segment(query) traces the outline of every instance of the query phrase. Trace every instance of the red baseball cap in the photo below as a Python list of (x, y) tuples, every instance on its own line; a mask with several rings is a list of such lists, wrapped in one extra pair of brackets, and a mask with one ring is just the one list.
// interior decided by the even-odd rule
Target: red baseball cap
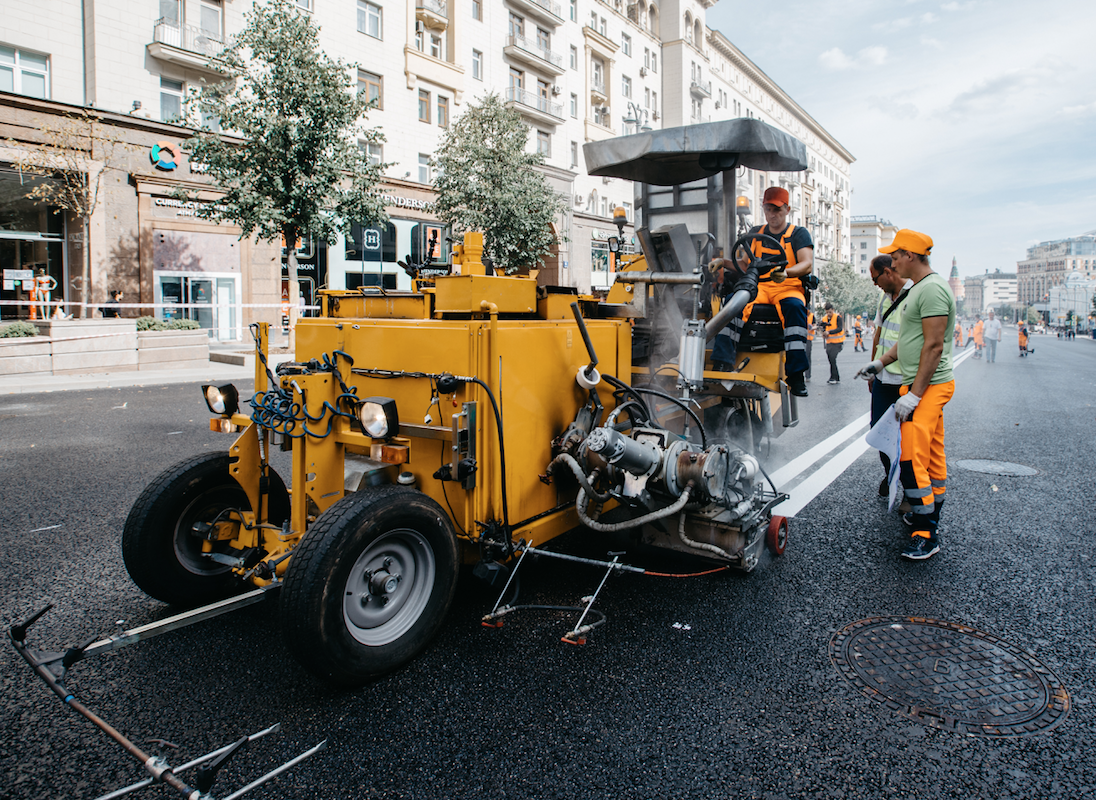
[(763, 197), (763, 204), (770, 204), (789, 206), (789, 193), (784, 187), (772, 186), (765, 190)]
[(907, 229), (902, 229), (897, 232), (893, 241), (890, 245), (879, 248), (879, 252), (889, 254), (901, 249), (913, 253), (921, 255), (929, 255), (933, 246), (932, 238), (926, 234)]

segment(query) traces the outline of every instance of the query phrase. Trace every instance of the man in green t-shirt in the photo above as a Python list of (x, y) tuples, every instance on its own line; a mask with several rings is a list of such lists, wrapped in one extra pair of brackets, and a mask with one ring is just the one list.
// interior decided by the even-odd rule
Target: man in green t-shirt
[(912, 511), (903, 518), (912, 529), (911, 541), (901, 554), (907, 560), (923, 560), (932, 557), (940, 548), (937, 530), (946, 490), (943, 409), (954, 393), (951, 332), (954, 328), (956, 307), (947, 281), (931, 269), (929, 257), (933, 243), (931, 236), (904, 228), (897, 233), (893, 242), (879, 251), (891, 255), (893, 268), (900, 276), (913, 282), (902, 309), (897, 343), (871, 366), (879, 368), (897, 362), (901, 371), (903, 384), (894, 411), (901, 422), (900, 477)]

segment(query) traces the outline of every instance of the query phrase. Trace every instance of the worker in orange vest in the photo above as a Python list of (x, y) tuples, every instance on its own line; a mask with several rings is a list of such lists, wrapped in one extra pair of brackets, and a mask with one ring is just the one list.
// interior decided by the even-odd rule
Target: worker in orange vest
[(815, 333), (815, 317), (812, 310), (808, 310), (807, 327), (807, 337), (805, 350), (807, 358), (807, 368), (804, 374), (805, 380), (809, 381), (811, 376), (811, 364), (812, 346)]
[(963, 328), (961, 322), (957, 320), (955, 325), (954, 336), (954, 346), (960, 349), (963, 345)]
[(975, 344), (976, 352), (974, 358), (982, 358), (982, 352), (984, 345), (983, 333), (984, 327), (982, 316), (978, 314), (972, 330), (972, 334)]
[(866, 351), (863, 341), (862, 332), (862, 319), (861, 315), (857, 315), (854, 321), (854, 325), (853, 329), (854, 333), (854, 352)]
[(836, 361), (839, 353), (843, 347), (846, 337), (842, 315), (838, 314), (834, 309), (832, 303), (827, 302), (824, 307), (826, 312), (822, 319), (825, 331), (825, 350), (830, 366), (830, 377), (827, 383), (833, 385), (840, 383), (840, 377)]

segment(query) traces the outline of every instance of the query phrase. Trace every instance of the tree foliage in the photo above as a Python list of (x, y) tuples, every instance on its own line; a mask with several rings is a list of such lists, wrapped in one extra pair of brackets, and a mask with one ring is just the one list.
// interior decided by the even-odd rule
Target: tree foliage
[[(219, 119), (221, 128), (241, 135), (243, 142), (235, 142), (205, 128), (185, 143), (192, 162), (202, 163), (224, 197), (199, 209), (199, 217), (240, 225), (244, 236), (257, 235), (261, 240), (294, 243), (306, 238), (331, 242), (339, 232), (348, 234), (354, 222), (374, 224), (388, 220), (378, 188), (383, 165), (372, 164), (358, 142), (377, 143), (384, 137), (362, 124), (369, 103), (353, 89), (351, 65), (327, 57), (319, 47), (318, 32), (310, 17), (285, 0), (256, 4), (246, 17), (246, 27), (210, 65), (218, 69), (224, 80), (203, 87), (190, 101), (205, 116)], [(296, 284), (296, 257), (293, 245), (287, 247), (291, 287)], [(291, 314), (295, 319), (297, 303), (291, 302)]]
[(830, 301), (839, 312), (853, 314), (874, 315), (878, 307), (880, 293), (871, 280), (856, 273), (851, 264), (832, 259), (827, 262), (820, 275), (820, 291), (825, 301)]
[(563, 209), (563, 203), (548, 185), (543, 175), (533, 168), (545, 161), (540, 154), (525, 152), (530, 130), (517, 112), (506, 107), (497, 95), (489, 94), (477, 105), (472, 104), (447, 130), (438, 146), (434, 164), (438, 171), (435, 186), (437, 193), (436, 214), (457, 236), (471, 230), (484, 232), (486, 251), (498, 268), (509, 273), (523, 266), (538, 267), (556, 239), (549, 226)]

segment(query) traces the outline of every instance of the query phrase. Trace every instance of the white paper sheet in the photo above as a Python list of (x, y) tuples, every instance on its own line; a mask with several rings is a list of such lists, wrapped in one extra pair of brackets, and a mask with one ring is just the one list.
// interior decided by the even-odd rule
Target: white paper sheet
[(864, 438), (868, 445), (886, 454), (890, 459), (891, 465), (888, 477), (889, 493), (888, 509), (892, 511), (896, 509), (901, 502), (902, 493), (899, 475), (899, 465), (901, 449), (901, 423), (896, 419), (893, 403), (883, 414), (878, 422), (869, 431)]

